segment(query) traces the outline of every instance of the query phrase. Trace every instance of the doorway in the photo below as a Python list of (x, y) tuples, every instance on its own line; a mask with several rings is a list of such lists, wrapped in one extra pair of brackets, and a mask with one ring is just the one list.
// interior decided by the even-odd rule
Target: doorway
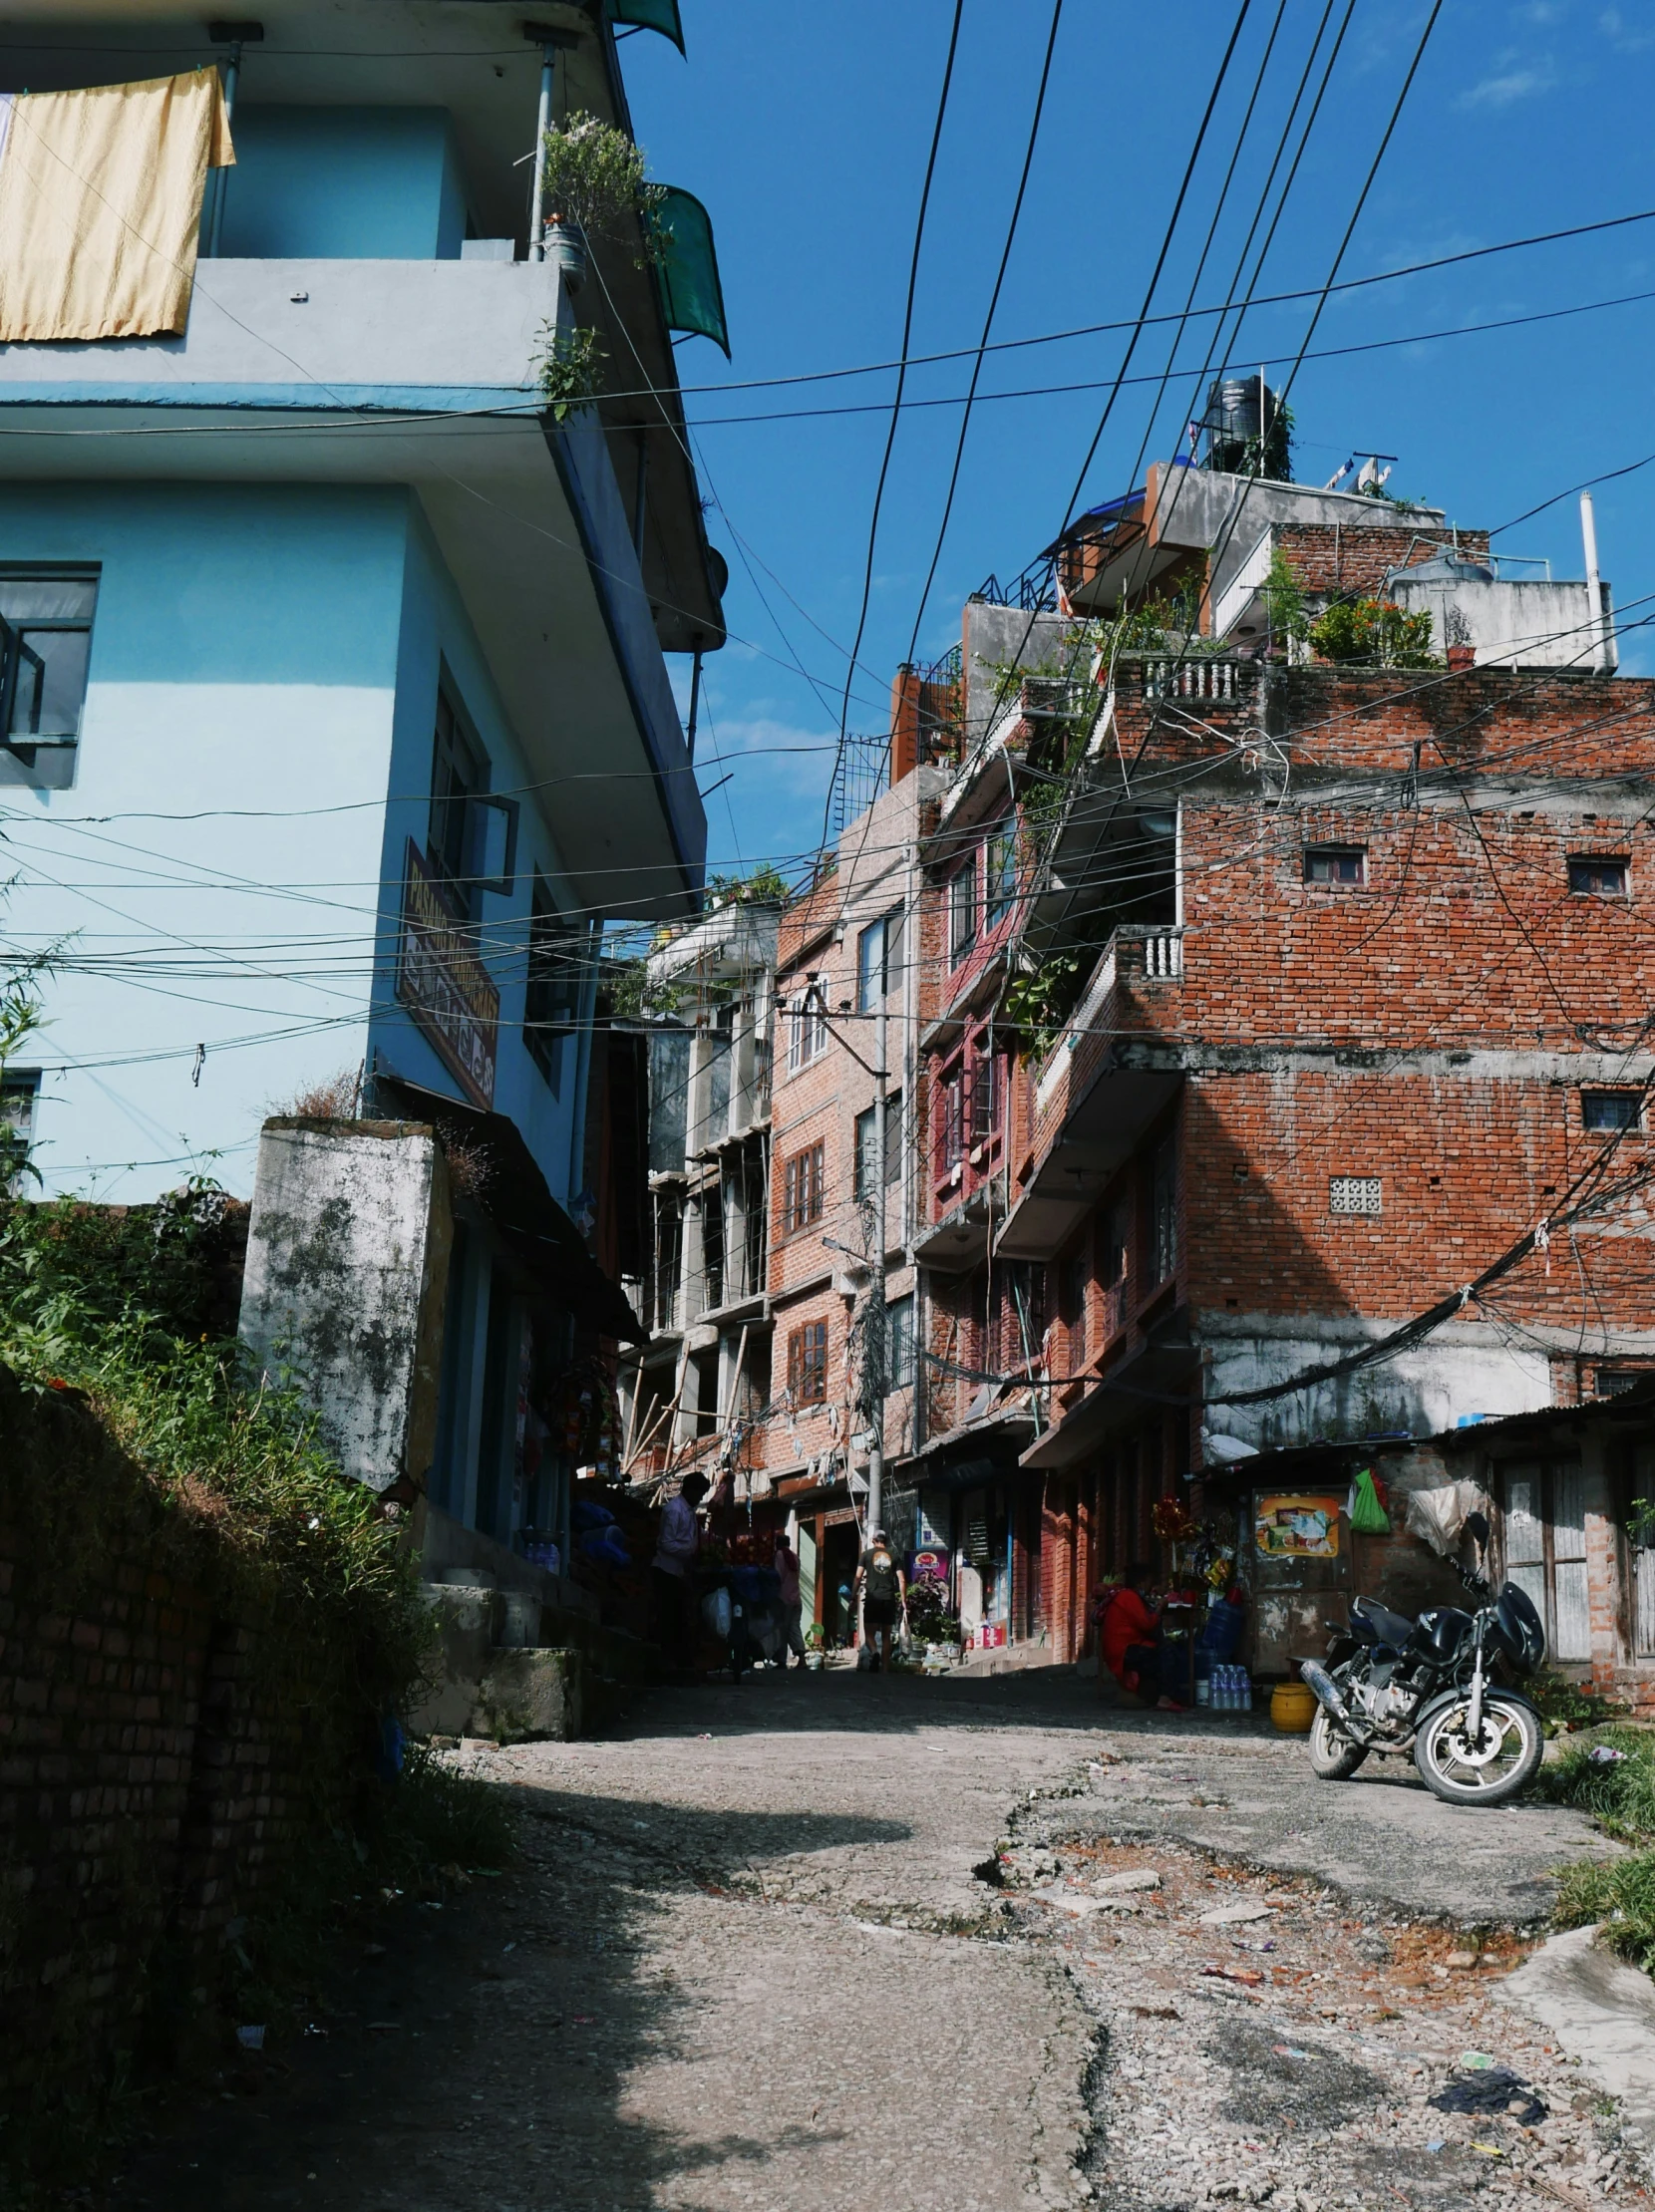
[(821, 1557), (822, 1620), (825, 1644), (830, 1648), (846, 1648), (852, 1643), (855, 1625), (854, 1586), (859, 1557), (856, 1522), (852, 1519), (826, 1527)]

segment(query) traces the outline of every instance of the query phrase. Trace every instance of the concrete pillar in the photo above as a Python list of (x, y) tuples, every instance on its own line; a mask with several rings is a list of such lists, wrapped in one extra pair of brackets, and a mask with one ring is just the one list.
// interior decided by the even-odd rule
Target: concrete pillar
[(256, 1364), (272, 1381), (291, 1380), (315, 1411), (322, 1439), (347, 1474), (381, 1491), (403, 1476), (423, 1486), (435, 1448), (442, 1339), (452, 1226), (446, 1161), (433, 1129), (418, 1123), (281, 1118), (266, 1121), (260, 1135), (238, 1335)]
[(1622, 1549), (1615, 1509), (1609, 1439), (1605, 1422), (1589, 1423), (1581, 1443), (1591, 1674), (1594, 1689), (1605, 1694), (1613, 1690), (1618, 1673), (1627, 1661), (1622, 1626), (1627, 1611), (1622, 1583)]

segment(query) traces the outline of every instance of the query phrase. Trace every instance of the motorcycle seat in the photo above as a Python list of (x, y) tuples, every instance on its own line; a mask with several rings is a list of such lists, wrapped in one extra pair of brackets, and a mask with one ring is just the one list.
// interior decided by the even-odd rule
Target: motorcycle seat
[(1415, 1624), (1408, 1618), (1395, 1613), (1371, 1599), (1359, 1596), (1352, 1599), (1349, 1607), (1353, 1632), (1366, 1641), (1386, 1643), (1400, 1650), (1407, 1646)]

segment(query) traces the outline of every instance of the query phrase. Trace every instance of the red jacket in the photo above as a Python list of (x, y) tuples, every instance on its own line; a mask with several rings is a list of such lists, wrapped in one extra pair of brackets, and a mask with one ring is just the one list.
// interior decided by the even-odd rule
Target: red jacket
[(1111, 1597), (1103, 1617), (1101, 1644), (1103, 1660), (1109, 1671), (1119, 1677), (1124, 1669), (1126, 1652), (1133, 1645), (1154, 1645), (1157, 1637), (1156, 1616), (1142, 1595), (1123, 1586)]

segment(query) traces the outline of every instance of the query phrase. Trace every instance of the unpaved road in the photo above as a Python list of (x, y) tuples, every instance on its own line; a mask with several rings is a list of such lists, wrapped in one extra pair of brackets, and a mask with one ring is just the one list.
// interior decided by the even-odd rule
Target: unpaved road
[[(1200, 1820), (1232, 1803), (1297, 1804), (1251, 1857), (1315, 1872), (1321, 1840), (1346, 1874), (1397, 1858), (1396, 1801), (1408, 1796), (1408, 1849), (1436, 1870), (1420, 1911), (1474, 1924), (1491, 1919), (1486, 1868), (1456, 1878), (1468, 1818), (1394, 1783), (1315, 1785), (1298, 1749), (1240, 1722), (1132, 1719), (1100, 1710), (1094, 1686), (1057, 1673), (964, 1684), (831, 1674), (656, 1694), (608, 1740), (461, 1754), (518, 1797), (525, 1850), (511, 1874), (441, 1910), (398, 1905), (380, 1954), (346, 1961), (321, 2034), (253, 2065), (231, 2064), (207, 2108), (179, 2114), (111, 2200), (171, 2212), (270, 2212), (290, 2206), (431, 2212), (969, 2212), (1103, 2202), (1133, 2212), (1249, 2198), (1279, 2206), (1637, 2202), (1638, 2189), (1576, 2073), (1488, 1998), (1515, 1945), (1471, 1972), (1445, 1966), (1456, 1936), (1409, 1926), (1395, 1870), (1355, 1908), (1279, 1873), (1227, 1881), (1176, 1833), (1176, 1797)], [(1471, 2048), (1512, 2064), (1550, 2108), (1536, 2129), (1429, 2106)], [(1537, 1806), (1503, 1814), (1507, 1878), (1527, 1901), (1563, 1851), (1592, 1845), (1585, 1823)], [(1053, 1857), (1005, 1860), (1006, 1887), (979, 1876), (1000, 1841)], [(1122, 1872), (1159, 1884), (1119, 1894), (1135, 1910), (1093, 1909)], [(1262, 1917), (1218, 1923), (1205, 1916), (1237, 1902)]]

